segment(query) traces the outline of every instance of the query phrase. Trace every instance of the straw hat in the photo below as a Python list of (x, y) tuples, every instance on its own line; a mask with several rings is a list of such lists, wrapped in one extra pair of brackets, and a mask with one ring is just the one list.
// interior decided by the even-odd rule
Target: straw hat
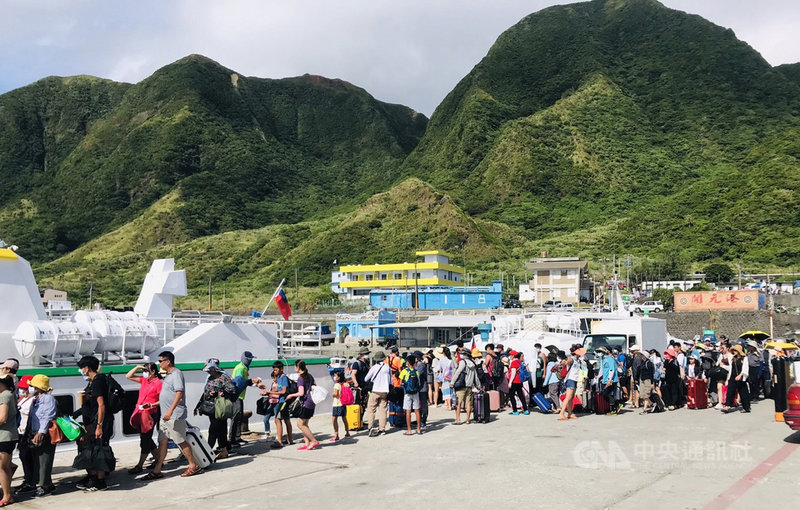
[(52, 390), (52, 388), (49, 384), (49, 377), (42, 374), (37, 374), (28, 382), (29, 386), (39, 389), (43, 391), (48, 392)]
[(731, 350), (737, 353), (741, 356), (744, 357), (745, 355), (744, 351), (741, 345), (737, 344), (732, 347)]
[(476, 348), (472, 349), (471, 354), (472, 358), (481, 358), (482, 356), (480, 349)]
[(443, 347), (438, 347), (433, 350), (433, 354), (436, 358), (440, 359), (445, 357), (444, 355), (444, 351)]

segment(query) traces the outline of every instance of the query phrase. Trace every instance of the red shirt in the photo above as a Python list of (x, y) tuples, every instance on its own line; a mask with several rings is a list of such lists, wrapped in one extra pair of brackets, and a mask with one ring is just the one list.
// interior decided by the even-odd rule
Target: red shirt
[(140, 389), (136, 406), (144, 404), (152, 404), (159, 401), (159, 397), (162, 386), (162, 380), (158, 378), (155, 378), (149, 382), (145, 377), (140, 377)]
[(514, 359), (510, 364), (509, 370), (516, 369), (516, 371), (514, 377), (514, 379), (510, 382), (515, 383), (520, 383), (521, 381), (519, 375), (519, 369), (521, 365), (521, 363), (519, 359)]

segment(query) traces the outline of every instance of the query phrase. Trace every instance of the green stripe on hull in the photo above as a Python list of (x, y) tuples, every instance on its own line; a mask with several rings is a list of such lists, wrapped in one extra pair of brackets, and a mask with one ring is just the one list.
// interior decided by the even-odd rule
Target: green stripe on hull
[[(55, 367), (23, 368), (18, 371), (17, 376), (41, 374), (51, 378), (77, 375), (77, 366), (70, 366), (68, 367)], [(102, 372), (109, 374), (125, 374), (138, 364), (127, 364), (125, 365), (102, 365)], [(206, 363), (197, 362), (199, 363), (177, 363), (176, 366), (183, 371), (193, 371), (202, 370)], [(277, 360), (253, 360), (249, 368), (257, 368), (270, 367)], [(330, 363), (330, 358), (309, 358), (304, 360), (307, 365), (321, 365)], [(220, 366), (224, 369), (232, 369), (240, 362), (236, 361), (220, 362)], [(301, 358), (280, 359), (286, 366), (293, 366), (296, 360)]]

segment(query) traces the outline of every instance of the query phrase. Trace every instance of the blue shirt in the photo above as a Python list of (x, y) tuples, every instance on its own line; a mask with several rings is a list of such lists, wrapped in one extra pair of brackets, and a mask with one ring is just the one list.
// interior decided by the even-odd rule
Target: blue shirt
[[(282, 375), (277, 378), (276, 382), (278, 386), (277, 390), (280, 391), (286, 388), (288, 388), (289, 384), (289, 379), (287, 375)], [(280, 396), (279, 403), (285, 402), (285, 394)]]
[(57, 414), (57, 407), (55, 398), (49, 393), (42, 393), (34, 401), (32, 405), (30, 414), (32, 430), (38, 433), (47, 434), (51, 419), (55, 419)]
[(602, 359), (602, 383), (613, 382), (618, 382), (617, 366), (616, 361), (613, 356), (609, 355), (605, 355)]
[[(553, 383), (558, 383), (559, 381), (558, 377), (556, 372), (552, 372), (552, 368), (559, 363), (551, 361), (547, 364), (546, 369), (546, 374), (545, 379), (543, 384), (546, 386)], [(560, 371), (560, 366), (559, 369)]]

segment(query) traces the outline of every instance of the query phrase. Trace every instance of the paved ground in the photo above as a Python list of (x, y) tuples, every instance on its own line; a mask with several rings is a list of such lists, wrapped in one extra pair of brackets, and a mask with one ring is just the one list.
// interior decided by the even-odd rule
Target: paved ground
[[(361, 434), (349, 441), (307, 452), (289, 448), (269, 451), (265, 441), (255, 441), (200, 475), (185, 479), (178, 476), (185, 468), (178, 461), (167, 464), (164, 479), (148, 483), (135, 480), (124, 471), (134, 464), (139, 452), (135, 442), (115, 446), (119, 470), (109, 481), (117, 486), (100, 493), (83, 493), (72, 486), (80, 476), (69, 467), (75, 452), (59, 452), (56, 462), (57, 494), (19, 503), (19, 508), (113, 508), (119, 506), (178, 508), (194, 504), (222, 508), (264, 508), (274, 504), (312, 508), (370, 508), (402, 506), (409, 496), (416, 502), (425, 501), (438, 508), (485, 508), (489, 505), (522, 505), (515, 508), (581, 509), (702, 508), (797, 508), (800, 498), (800, 432), (793, 435), (785, 424), (773, 422), (772, 401), (755, 403), (753, 413), (724, 415), (714, 410), (686, 410), (643, 416), (631, 411), (616, 417), (588, 416), (569, 422), (558, 422), (554, 416), (494, 414), (491, 424), (451, 425), (453, 416), (442, 409), (432, 409), (429, 430), (421, 436), (406, 437), (398, 430), (374, 439)], [(312, 428), (323, 442), (331, 437), (330, 416), (313, 417)]]

